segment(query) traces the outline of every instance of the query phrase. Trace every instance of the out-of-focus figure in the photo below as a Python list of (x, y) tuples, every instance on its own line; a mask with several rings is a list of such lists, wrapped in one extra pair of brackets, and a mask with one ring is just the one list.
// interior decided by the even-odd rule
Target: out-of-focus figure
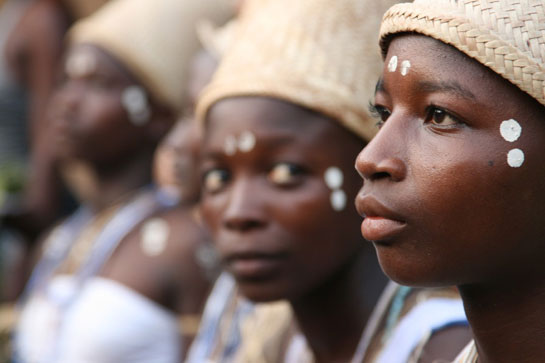
[(199, 312), (209, 283), (197, 255), (207, 238), (203, 230), (190, 216), (182, 219), (174, 212), (175, 200), (168, 198), (152, 183), (152, 164), (156, 146), (188, 103), (186, 90), (189, 61), (198, 46), (194, 23), (205, 17), (221, 23), (230, 14), (230, 5), (220, 0), (117, 0), (109, 3), (92, 16), (78, 22), (69, 33), (69, 47), (64, 64), (63, 80), (51, 103), (51, 143), (60, 164), (78, 165), (88, 187), (80, 194), (82, 206), (47, 236), (40, 259), (25, 290), (15, 341), (15, 359), (25, 362), (180, 362), (184, 354), (179, 315), (192, 317)]

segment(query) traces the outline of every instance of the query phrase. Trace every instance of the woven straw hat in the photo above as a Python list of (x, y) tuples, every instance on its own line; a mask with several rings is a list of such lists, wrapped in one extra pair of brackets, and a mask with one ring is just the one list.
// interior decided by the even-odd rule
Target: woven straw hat
[(234, 41), (225, 54), (211, 84), (205, 89), (197, 106), (197, 117), (203, 121), (211, 106), (221, 99), (239, 96), (268, 96), (288, 101), (317, 111), (339, 121), (350, 130), (368, 140), (376, 133), (375, 121), (368, 115), (367, 104), (374, 91), (374, 86), (382, 68), (379, 49), (376, 43), (381, 17), (387, 8), (398, 1), (390, 0), (377, 1), (370, 0), (251, 0), (246, 2), (239, 17)]
[(385, 55), (391, 34), (403, 32), (416, 32), (432, 37), (455, 47), (470, 57), (475, 59), (512, 83), (545, 106), (545, 1), (533, 0), (416, 0), (411, 4), (399, 4), (394, 6), (385, 14), (380, 32), (382, 50)]
[(80, 21), (70, 30), (68, 39), (72, 43), (89, 43), (99, 46), (122, 62), (157, 99), (179, 112), (185, 103), (185, 93), (188, 65), (192, 55), (199, 47), (195, 26), (197, 22), (207, 18), (219, 23), (228, 19), (234, 11), (232, 2), (223, 0), (112, 0), (91, 16)]

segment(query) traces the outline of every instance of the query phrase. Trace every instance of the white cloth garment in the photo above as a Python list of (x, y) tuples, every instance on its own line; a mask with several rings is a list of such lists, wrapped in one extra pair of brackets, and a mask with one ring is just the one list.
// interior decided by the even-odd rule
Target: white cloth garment
[(63, 316), (62, 325), (54, 329), (50, 329), (61, 322), (54, 299), (66, 299), (76, 291), (74, 278), (66, 275), (61, 275), (53, 278), (47, 291), (48, 298), (41, 294), (32, 297), (28, 302), (19, 322), (18, 351), (25, 354), (18, 359), (26, 363), (53, 363), (46, 357), (54, 357), (55, 363), (116, 363), (120, 362), (143, 363), (177, 363), (181, 362), (180, 337), (176, 315), (127, 287), (112, 280), (96, 277), (89, 279)]

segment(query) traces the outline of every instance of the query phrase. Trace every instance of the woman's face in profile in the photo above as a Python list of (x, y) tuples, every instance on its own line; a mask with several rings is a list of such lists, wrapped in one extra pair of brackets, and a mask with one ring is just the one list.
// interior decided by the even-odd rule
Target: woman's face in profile
[(357, 256), (364, 242), (359, 234), (359, 218), (351, 203), (362, 183), (353, 168), (353, 161), (364, 142), (330, 119), (284, 101), (257, 97), (223, 99), (215, 104), (209, 113), (203, 152), (203, 194), (202, 209), (205, 220), (209, 225), (226, 269), (233, 274), (242, 293), (253, 301), (266, 301), (282, 298), (295, 299), (321, 284)]
[(126, 111), (121, 102), (122, 93), (127, 87), (136, 83), (124, 68), (111, 56), (99, 48), (92, 45), (75, 45), (70, 47), (66, 55), (63, 80), (55, 92), (50, 105), (51, 122), (53, 128), (52, 132), (58, 155), (62, 158), (76, 158), (94, 162), (113, 162), (126, 159), (139, 147), (146, 143), (145, 128), (133, 125), (129, 120)]
[(362, 236), (374, 241), (382, 267), (391, 278), (401, 283), (426, 286), (477, 283), (501, 277), (507, 278), (533, 270), (542, 265), (543, 253), (545, 202), (545, 124), (542, 107), (521, 91), (488, 69), (449, 46), (422, 35), (402, 35), (392, 39), (385, 61), (382, 78), (377, 87), (375, 106), (382, 125), (378, 134), (358, 156), (356, 167), (364, 179), (364, 186), (356, 201), (359, 213), (365, 216), (362, 226)]

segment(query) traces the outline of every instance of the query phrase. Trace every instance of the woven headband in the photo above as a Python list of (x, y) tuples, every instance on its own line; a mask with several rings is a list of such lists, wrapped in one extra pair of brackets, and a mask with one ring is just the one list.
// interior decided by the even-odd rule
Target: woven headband
[(413, 3), (399, 4), (389, 9), (384, 16), (380, 32), (380, 44), (383, 54), (386, 54), (391, 35), (404, 32), (416, 32), (436, 39), (453, 46), (462, 52), (489, 68), (509, 81), (545, 106), (545, 1), (525, 0), (417, 0)]

